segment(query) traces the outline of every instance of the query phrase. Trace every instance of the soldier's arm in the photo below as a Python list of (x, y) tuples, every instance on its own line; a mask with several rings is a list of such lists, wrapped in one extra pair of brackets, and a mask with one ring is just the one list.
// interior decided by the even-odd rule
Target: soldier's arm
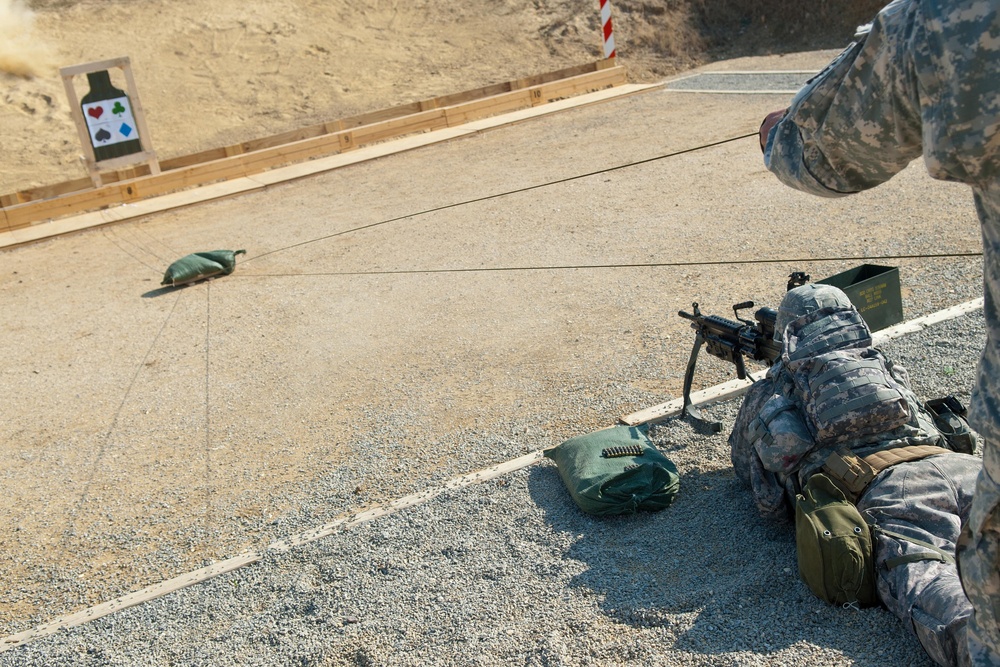
[(873, 187), (888, 180), (921, 154), (921, 126), (918, 90), (911, 51), (916, 27), (916, 4), (907, 0), (897, 0), (881, 11), (868, 34), (850, 46), (797, 94), (783, 117), (769, 116), (762, 130), (766, 165), (785, 184), (812, 194), (830, 197), (842, 196)]

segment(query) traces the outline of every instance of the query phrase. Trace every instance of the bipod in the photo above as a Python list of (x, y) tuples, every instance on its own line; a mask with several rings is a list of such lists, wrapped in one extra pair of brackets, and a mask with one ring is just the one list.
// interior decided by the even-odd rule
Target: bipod
[(704, 417), (699, 408), (693, 405), (690, 396), (697, 358), (701, 348), (705, 343), (705, 339), (700, 332), (696, 334), (695, 341), (689, 359), (684, 379), (683, 392), (683, 404), (680, 417), (689, 419), (697, 430), (707, 433), (720, 433), (722, 429), (722, 423), (709, 420)]

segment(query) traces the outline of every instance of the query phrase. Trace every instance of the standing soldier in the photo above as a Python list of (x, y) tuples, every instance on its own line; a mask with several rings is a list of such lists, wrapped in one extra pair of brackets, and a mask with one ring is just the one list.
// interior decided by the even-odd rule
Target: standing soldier
[(769, 114), (759, 130), (766, 165), (785, 185), (828, 198), (847, 195), (882, 184), (922, 154), (931, 177), (971, 185), (984, 241), (984, 308), (988, 340), (979, 365), (969, 419), (984, 439), (983, 467), (978, 479), (973, 506), (958, 547), (962, 583), (975, 611), (967, 632), (970, 659), (974, 665), (1000, 665), (1000, 386), (1000, 58), (1000, 20), (997, 0), (896, 0), (885, 7), (867, 31), (797, 94), (788, 109)]

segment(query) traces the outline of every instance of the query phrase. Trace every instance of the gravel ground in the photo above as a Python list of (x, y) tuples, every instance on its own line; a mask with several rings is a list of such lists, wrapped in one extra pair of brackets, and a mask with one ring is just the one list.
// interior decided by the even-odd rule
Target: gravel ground
[[(783, 95), (701, 95), (661, 89), (223, 200), (6, 251), (0, 276), (0, 390), (6, 405), (0, 425), (0, 521), (12, 529), (0, 532), (0, 635), (12, 634), (337, 519), (608, 425), (619, 416), (678, 396), (693, 332), (675, 313), (697, 299), (705, 312), (726, 315), (736, 300), (774, 305), (791, 270), (827, 277), (873, 257), (899, 267), (907, 319), (981, 296), (980, 234), (967, 187), (930, 181), (919, 162), (876, 191), (830, 202), (793, 192), (765, 173), (753, 138), (689, 151), (755, 130), (765, 113), (788, 101)], [(822, 607), (796, 581), (788, 527), (764, 525), (732, 478), (725, 440), (694, 435), (683, 422), (658, 428), (660, 441), (685, 475), (679, 503), (661, 514), (597, 522), (575, 511), (548, 462), (437, 499), (105, 619), (0, 654), (1, 664), (507, 664), (921, 664), (921, 650), (894, 618), (875, 610), (856, 615)], [(920, 394), (937, 394), (937, 382), (965, 400), (982, 325), (954, 324), (915, 337), (913, 366)], [(224, 247), (249, 249), (233, 276), (179, 290), (156, 290), (166, 264), (189, 252)], [(414, 213), (653, 157), (675, 157), (424, 215)], [(725, 64), (738, 69), (819, 69), (829, 53)], [(732, 378), (733, 368), (709, 357), (698, 363), (698, 388)], [(730, 422), (735, 406), (721, 406), (719, 418)], [(347, 233), (392, 218), (398, 222)]]
[[(725, 437), (699, 435), (684, 421), (670, 420), (653, 428), (655, 441), (677, 465), (683, 480), (676, 504), (660, 513), (597, 520), (575, 508), (550, 462), (544, 461), (479, 485), (448, 492), (427, 503), (347, 530), (285, 553), (269, 552), (260, 562), (196, 586), (0, 654), (0, 665), (482, 665), (929, 665), (914, 637), (886, 610), (844, 611), (815, 600), (797, 578), (792, 525), (768, 523), (756, 515), (749, 492), (733, 477)], [(985, 330), (979, 311), (886, 343), (886, 354), (909, 367), (918, 396), (954, 394), (965, 402)], [(529, 451), (549, 445), (540, 437), (499, 434), (442, 445), (493, 449), (503, 440), (509, 448)], [(709, 415), (730, 425), (740, 403), (735, 399), (710, 408)], [(307, 525), (313, 513), (305, 506), (288, 524)], [(386, 463), (373, 456), (372, 467)]]
[(667, 88), (676, 90), (724, 91), (728, 92), (767, 91), (797, 91), (810, 78), (811, 74), (799, 72), (765, 73), (739, 73), (717, 72), (704, 72), (693, 76), (685, 77), (666, 83)]

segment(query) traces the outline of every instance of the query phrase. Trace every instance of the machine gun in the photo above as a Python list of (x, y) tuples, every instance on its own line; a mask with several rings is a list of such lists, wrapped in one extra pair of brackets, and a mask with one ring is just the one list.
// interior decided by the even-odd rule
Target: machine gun
[(690, 393), (698, 355), (703, 345), (709, 354), (734, 364), (739, 378), (746, 379), (747, 375), (744, 357), (772, 365), (782, 353), (782, 344), (774, 340), (774, 333), (777, 310), (763, 306), (754, 313), (754, 321), (740, 317), (739, 311), (755, 307), (753, 300), (733, 305), (735, 321), (715, 315), (703, 315), (697, 302), (693, 304), (693, 313), (679, 311), (678, 315), (691, 321), (696, 332), (695, 341), (689, 359), (684, 379), (682, 416), (689, 416), (697, 423), (708, 426), (714, 433), (722, 430), (722, 423), (707, 421), (692, 403)]
[[(693, 314), (679, 310), (680, 316), (691, 321), (696, 333), (695, 341), (690, 356), (684, 379), (682, 417), (688, 416), (699, 425), (706, 425), (715, 433), (721, 432), (722, 423), (706, 421), (698, 409), (692, 405), (690, 394), (698, 354), (702, 346), (707, 345), (707, 353), (736, 365), (738, 379), (746, 379), (747, 375), (744, 357), (772, 365), (782, 353), (783, 345), (774, 339), (777, 310), (767, 307), (759, 308), (754, 315), (755, 321), (741, 318), (738, 311), (755, 307), (753, 300), (733, 305), (736, 321), (713, 315), (706, 316), (701, 313), (698, 302), (693, 304)], [(786, 291), (807, 284), (811, 278), (805, 272), (798, 271), (790, 273)]]

